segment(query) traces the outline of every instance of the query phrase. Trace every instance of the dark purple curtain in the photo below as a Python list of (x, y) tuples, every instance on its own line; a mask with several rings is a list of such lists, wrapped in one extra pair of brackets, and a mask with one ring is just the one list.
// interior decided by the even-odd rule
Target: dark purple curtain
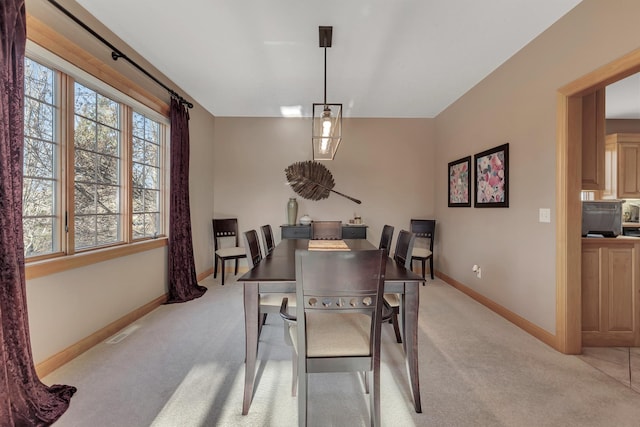
[(0, 426), (41, 426), (50, 425), (64, 413), (76, 388), (62, 385), (46, 386), (38, 379), (33, 362), (27, 317), (22, 218), (22, 181), (24, 121), (24, 60), (26, 35), (25, 0), (1, 0), (0, 7), (1, 70), (0, 75), (1, 96), (0, 131), (0, 316), (1, 320), (0, 335)]
[(174, 303), (185, 302), (200, 297), (206, 292), (207, 288), (197, 284), (195, 265), (193, 251), (189, 196), (189, 117), (187, 109), (177, 100), (172, 97), (171, 102), (170, 181), (170, 195), (169, 268), (169, 297), (167, 303)]

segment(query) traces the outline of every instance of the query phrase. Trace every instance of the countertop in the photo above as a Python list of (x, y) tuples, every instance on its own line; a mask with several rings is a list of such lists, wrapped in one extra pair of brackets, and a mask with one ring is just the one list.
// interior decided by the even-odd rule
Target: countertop
[(640, 237), (626, 236), (621, 235), (614, 238), (582, 237), (582, 244), (597, 245), (612, 245), (621, 244), (640, 243)]

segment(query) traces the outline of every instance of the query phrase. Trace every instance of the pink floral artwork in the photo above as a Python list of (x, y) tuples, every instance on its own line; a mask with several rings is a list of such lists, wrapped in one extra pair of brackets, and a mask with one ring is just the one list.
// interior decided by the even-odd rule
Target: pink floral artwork
[(448, 203), (449, 207), (470, 207), (470, 175), (471, 157), (469, 156), (462, 159), (449, 163), (449, 173), (448, 177), (449, 185), (449, 199)]
[(477, 207), (508, 207), (508, 144), (486, 151), (475, 156), (476, 174), (476, 198), (475, 203)]

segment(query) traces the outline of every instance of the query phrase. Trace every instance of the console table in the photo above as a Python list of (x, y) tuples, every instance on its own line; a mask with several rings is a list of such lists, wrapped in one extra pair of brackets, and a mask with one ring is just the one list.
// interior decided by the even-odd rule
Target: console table
[[(281, 225), (281, 239), (311, 239), (311, 226), (309, 225), (295, 224), (297, 225)], [(362, 225), (342, 224), (342, 239), (366, 239), (367, 225)]]

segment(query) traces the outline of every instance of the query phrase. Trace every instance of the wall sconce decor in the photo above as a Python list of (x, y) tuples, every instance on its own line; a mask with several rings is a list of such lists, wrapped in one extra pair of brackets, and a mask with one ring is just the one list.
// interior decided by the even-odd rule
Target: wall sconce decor
[(319, 47), (324, 48), (324, 103), (313, 103), (312, 108), (312, 138), (313, 160), (333, 160), (342, 138), (342, 104), (327, 103), (327, 48), (330, 48), (332, 44), (332, 26), (319, 26)]

